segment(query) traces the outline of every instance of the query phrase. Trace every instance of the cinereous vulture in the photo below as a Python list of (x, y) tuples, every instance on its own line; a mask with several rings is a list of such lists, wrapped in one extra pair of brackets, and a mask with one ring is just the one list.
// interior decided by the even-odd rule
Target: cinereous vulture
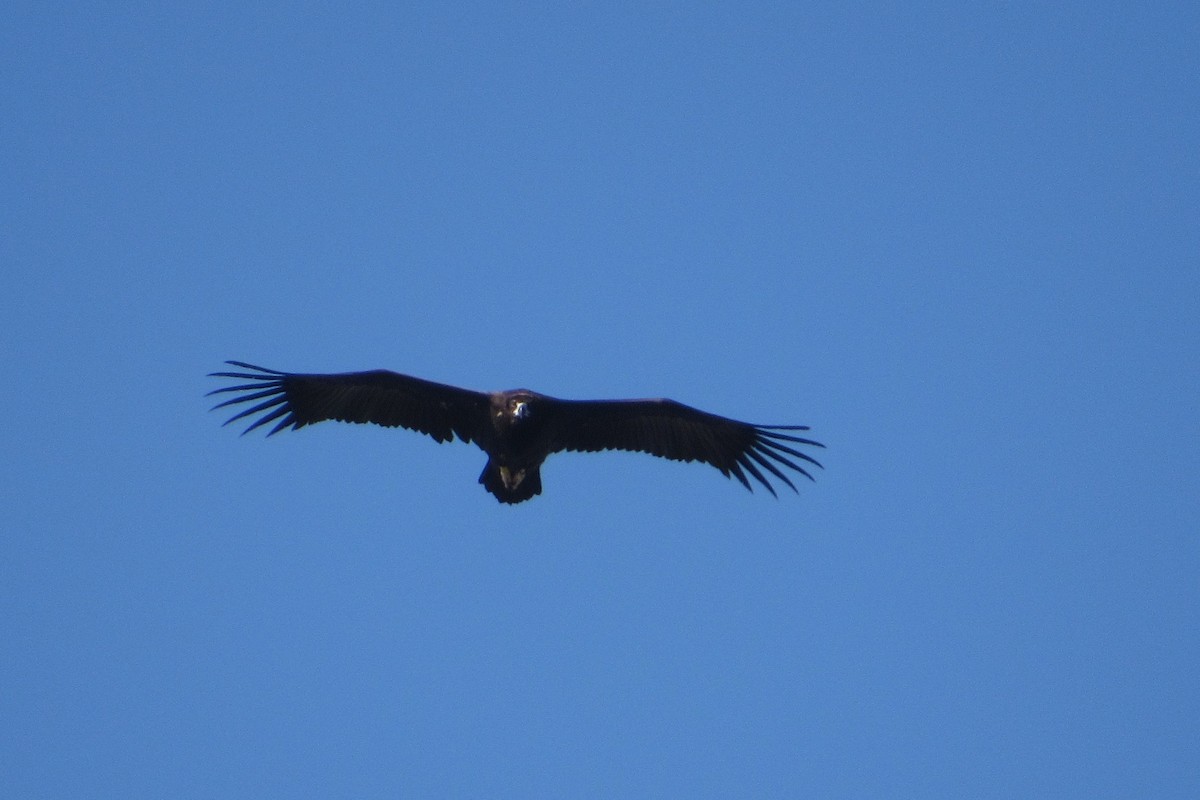
[(789, 433), (810, 429), (799, 425), (753, 425), (709, 413), (666, 399), (583, 401), (559, 399), (523, 389), (491, 393), (471, 391), (384, 370), (331, 374), (295, 374), (271, 370), (234, 360), (226, 363), (246, 371), (210, 373), (214, 377), (243, 381), (208, 393), (234, 395), (213, 409), (253, 402), (224, 423), (258, 415), (242, 434), (278, 420), (267, 436), (289, 427), (295, 429), (327, 420), (408, 428), (444, 442), (457, 438), (477, 445), (489, 458), (478, 481), (502, 503), (516, 504), (541, 493), (540, 466), (550, 454), (565, 451), (600, 451), (613, 449), (641, 452), (678, 461), (707, 463), (754, 491), (747, 474), (775, 495), (767, 473), (796, 491), (784, 468), (813, 479), (803, 464), (822, 466), (797, 446), (822, 447), (821, 443)]

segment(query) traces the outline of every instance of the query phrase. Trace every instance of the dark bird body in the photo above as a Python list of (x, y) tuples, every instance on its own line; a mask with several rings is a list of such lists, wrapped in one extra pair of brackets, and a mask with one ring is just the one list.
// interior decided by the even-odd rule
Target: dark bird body
[(775, 495), (766, 473), (797, 489), (782, 468), (813, 478), (797, 461), (820, 467), (815, 459), (795, 448), (799, 445), (821, 447), (820, 443), (782, 431), (806, 431), (808, 426), (754, 425), (711, 414), (668, 399), (596, 401), (563, 400), (523, 389), (491, 393), (476, 392), (383, 370), (334, 374), (290, 374), (231, 360), (226, 362), (247, 372), (216, 372), (212, 376), (250, 382), (215, 389), (208, 394), (234, 393), (233, 397), (213, 408), (254, 402), (225, 423), (258, 415), (243, 433), (276, 422), (267, 435), (328, 420), (408, 428), (444, 442), (457, 438), (477, 445), (490, 457), (478, 481), (502, 503), (519, 503), (541, 493), (540, 466), (554, 452), (618, 450), (636, 451), (679, 461), (702, 461), (735, 478), (752, 491), (750, 476)]

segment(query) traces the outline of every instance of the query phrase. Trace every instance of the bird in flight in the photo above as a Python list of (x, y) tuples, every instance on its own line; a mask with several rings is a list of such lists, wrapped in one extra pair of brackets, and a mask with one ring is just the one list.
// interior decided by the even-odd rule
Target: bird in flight
[(540, 466), (550, 454), (567, 451), (594, 452), (609, 450), (635, 451), (678, 461), (707, 463), (752, 490), (751, 477), (775, 495), (768, 474), (797, 491), (785, 468), (813, 480), (805, 465), (822, 466), (797, 446), (824, 447), (820, 443), (791, 433), (810, 430), (806, 425), (754, 425), (708, 413), (668, 399), (567, 401), (523, 389), (490, 393), (476, 392), (384, 370), (331, 374), (286, 373), (236, 361), (225, 362), (243, 371), (219, 371), (209, 375), (241, 382), (209, 391), (208, 395), (232, 394), (212, 409), (251, 403), (223, 424), (254, 417), (243, 434), (278, 420), (267, 435), (328, 420), (404, 428), (426, 434), (439, 443), (457, 439), (475, 444), (489, 456), (478, 482), (501, 503), (517, 504), (542, 493)]

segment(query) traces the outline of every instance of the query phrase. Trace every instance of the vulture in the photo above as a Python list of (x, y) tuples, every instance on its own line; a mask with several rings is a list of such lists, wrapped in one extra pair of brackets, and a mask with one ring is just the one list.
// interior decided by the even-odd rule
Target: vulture
[(428, 435), (440, 443), (457, 439), (477, 445), (489, 457), (478, 482), (502, 504), (517, 504), (542, 493), (540, 467), (549, 455), (559, 452), (635, 451), (678, 461), (706, 463), (753, 491), (751, 477), (775, 496), (771, 476), (797, 491), (785, 468), (813, 480), (805, 465), (822, 466), (798, 446), (823, 447), (820, 443), (794, 434), (810, 428), (798, 425), (755, 425), (708, 413), (669, 399), (606, 400), (563, 400), (524, 389), (490, 393), (472, 391), (385, 370), (328, 374), (285, 373), (238, 361), (225, 362), (241, 371), (210, 372), (210, 376), (238, 382), (212, 391), (208, 395), (232, 395), (212, 409), (250, 403), (223, 424), (253, 417), (242, 435), (276, 421), (267, 435), (328, 420), (404, 428)]

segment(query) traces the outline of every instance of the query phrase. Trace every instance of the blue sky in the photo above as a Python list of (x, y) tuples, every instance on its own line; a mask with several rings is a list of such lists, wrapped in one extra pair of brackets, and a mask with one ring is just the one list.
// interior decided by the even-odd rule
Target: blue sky
[[(1200, 15), (1189, 4), (281, 4), (16, 4), (0, 27), (0, 230), (4, 497), (0, 563), (0, 793), (14, 797), (1195, 797), (1200, 777), (1200, 49)], [(204, 395), (225, 358), (312, 373), (385, 368), (480, 390), (524, 386), (566, 398), (665, 396), (743, 420), (811, 424), (827, 468), (795, 495), (750, 494), (710, 469), (627, 454), (556, 456), (543, 468), (544, 495), (504, 508), (475, 483), (484, 455), (405, 432), (330, 424), (265, 439), (222, 428)]]

